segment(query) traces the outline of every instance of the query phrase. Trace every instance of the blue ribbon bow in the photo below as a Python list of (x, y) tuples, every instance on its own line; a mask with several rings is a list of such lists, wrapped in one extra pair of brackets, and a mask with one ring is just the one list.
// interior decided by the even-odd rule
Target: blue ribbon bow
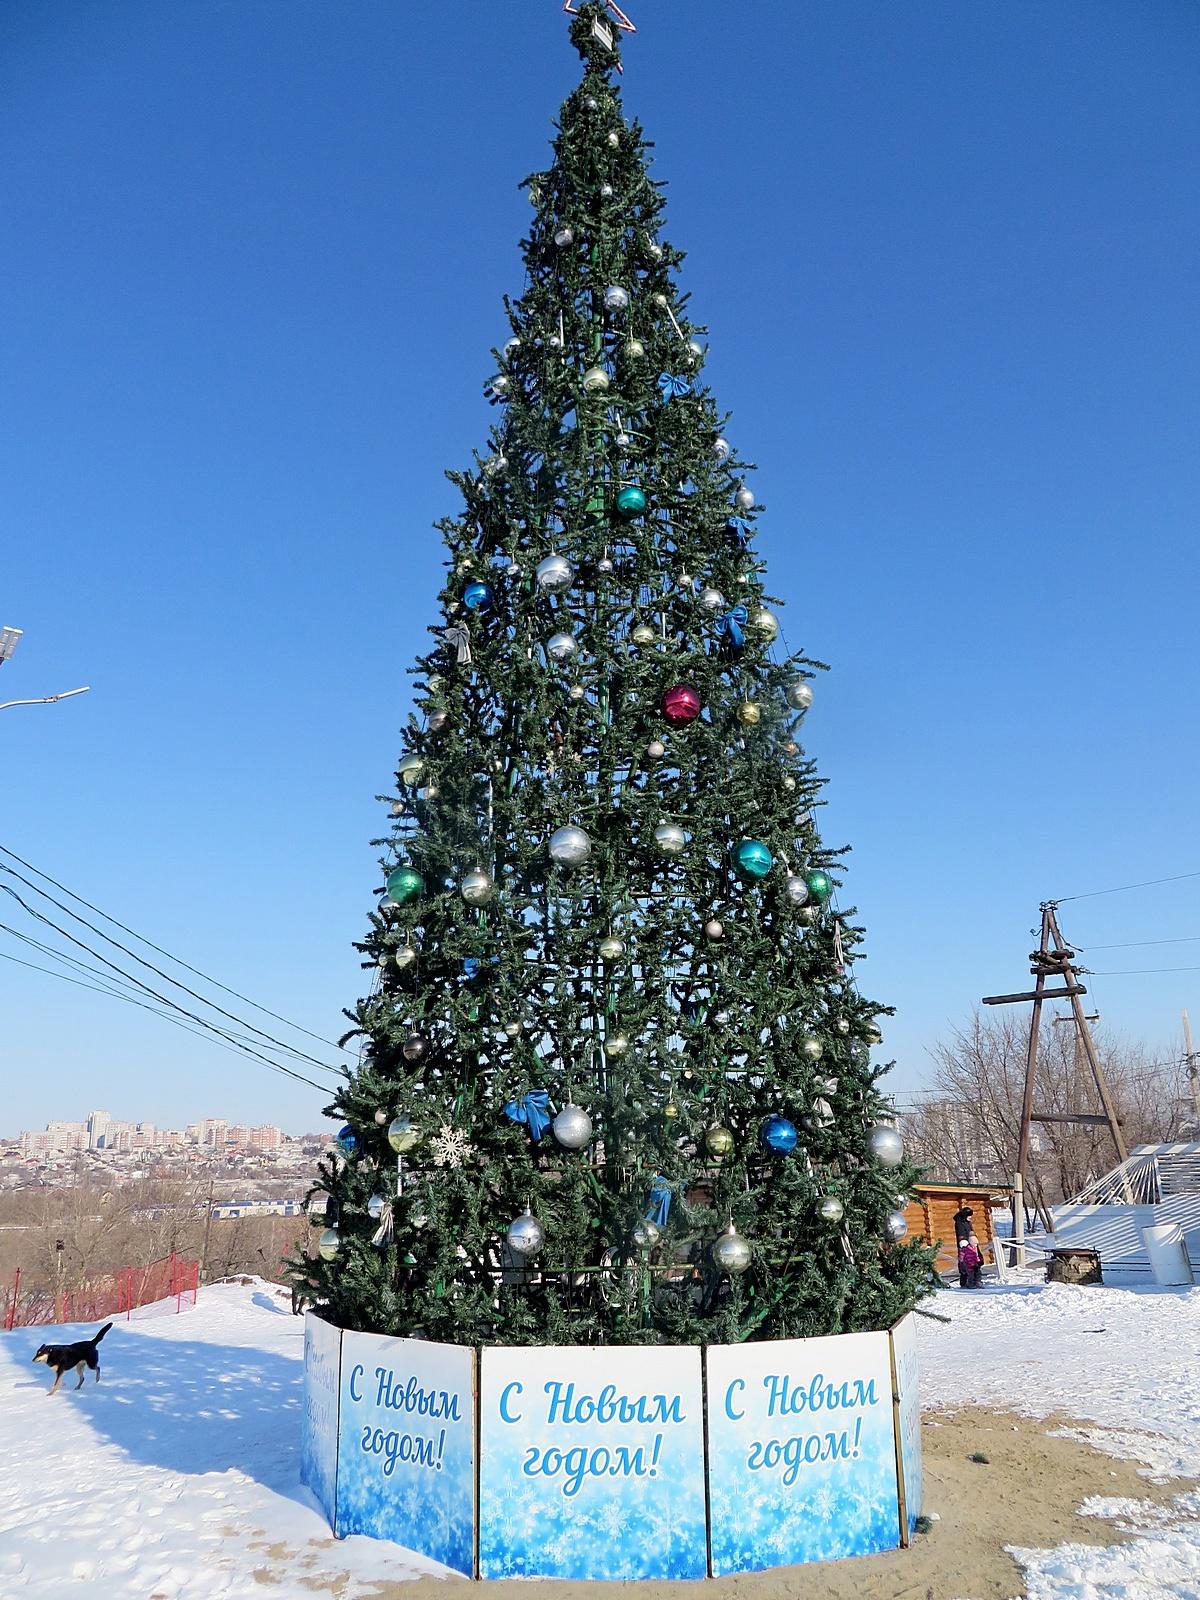
[[(478, 977), (484, 964), (482, 958), (468, 957), (463, 960), (464, 979), (469, 982)], [(487, 959), (487, 964), (494, 965), (499, 963), (499, 955), (494, 955)]]
[(651, 1188), (646, 1218), (660, 1228), (666, 1227), (672, 1199), (671, 1189), (663, 1177), (655, 1177)]
[(664, 371), (659, 376), (657, 382), (665, 403), (673, 397), (683, 397), (691, 393), (691, 384), (684, 378)]
[(731, 515), (725, 525), (726, 531), (732, 534), (743, 548), (748, 546), (752, 530), (750, 524), (741, 516)]
[(529, 1092), (504, 1106), (504, 1114), (512, 1121), (526, 1126), (534, 1143), (540, 1141), (550, 1124), (548, 1091), (537, 1089)]
[(749, 618), (746, 605), (738, 604), (719, 618), (716, 624), (716, 633), (719, 638), (728, 640), (730, 647), (735, 650), (743, 649), (745, 642), (744, 626)]

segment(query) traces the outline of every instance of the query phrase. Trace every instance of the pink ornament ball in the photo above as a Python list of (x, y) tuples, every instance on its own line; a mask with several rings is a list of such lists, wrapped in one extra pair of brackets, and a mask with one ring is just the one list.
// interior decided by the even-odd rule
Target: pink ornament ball
[(681, 684), (668, 689), (663, 695), (661, 704), (663, 715), (672, 726), (683, 726), (696, 719), (700, 714), (701, 702), (697, 691), (689, 685)]

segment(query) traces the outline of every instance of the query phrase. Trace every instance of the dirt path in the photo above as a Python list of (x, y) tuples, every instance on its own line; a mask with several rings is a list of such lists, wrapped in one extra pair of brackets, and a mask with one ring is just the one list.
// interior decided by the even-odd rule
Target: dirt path
[[(1158, 1485), (1139, 1475), (1134, 1463), (1106, 1456), (1072, 1439), (1050, 1437), (1047, 1430), (1073, 1424), (1066, 1416), (1038, 1421), (976, 1408), (927, 1415), (924, 1421), (925, 1510), (939, 1515), (928, 1534), (918, 1536), (912, 1549), (840, 1562), (785, 1568), (698, 1583), (646, 1582), (616, 1585), (557, 1581), (470, 1584), (465, 1580), (422, 1580), (380, 1585), (370, 1591), (376, 1600), (565, 1600), (607, 1600), (606, 1591), (617, 1591), (627, 1600), (803, 1600), (1009, 1600), (1024, 1593), (1021, 1570), (1004, 1547), (1049, 1548), (1068, 1542), (1111, 1546), (1126, 1537), (1103, 1519), (1078, 1517), (1075, 1509), (1090, 1496), (1121, 1497), (1166, 1503), (1188, 1486), (1180, 1480)], [(311, 1592), (318, 1596), (338, 1593), (314, 1577)], [(268, 1592), (272, 1583), (269, 1567), (261, 1575)], [(972, 1454), (986, 1455), (987, 1463), (971, 1462)]]

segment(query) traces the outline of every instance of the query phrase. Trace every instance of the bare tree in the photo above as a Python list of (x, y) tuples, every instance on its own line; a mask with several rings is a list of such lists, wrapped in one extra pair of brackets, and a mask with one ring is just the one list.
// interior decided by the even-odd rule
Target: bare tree
[[(1016, 1165), (1029, 1024), (1027, 1014), (1011, 1012), (985, 1016), (977, 1013), (932, 1050), (935, 1065), (929, 1090), (903, 1119), (906, 1141), (915, 1158), (944, 1181), (1009, 1182)], [(1162, 1061), (1144, 1047), (1096, 1031), (1097, 1048), (1128, 1146), (1179, 1138), (1189, 1110), (1183, 1060)], [(1117, 1164), (1107, 1127), (1066, 1123), (1038, 1123), (1031, 1155), (1030, 1199), (1045, 1206), (1070, 1197)], [(1058, 1115), (1101, 1109), (1074, 1027), (1048, 1023), (1041, 1032), (1035, 1111)]]

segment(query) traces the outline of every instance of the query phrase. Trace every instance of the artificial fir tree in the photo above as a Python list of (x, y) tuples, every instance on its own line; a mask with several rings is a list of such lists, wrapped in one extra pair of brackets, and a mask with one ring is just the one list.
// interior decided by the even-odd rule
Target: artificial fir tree
[(822, 845), (811, 814), (821, 784), (797, 742), (817, 663), (784, 649), (753, 541), (761, 509), (703, 376), (704, 346), (676, 277), (684, 256), (661, 235), (663, 202), (639, 124), (625, 120), (613, 75), (619, 46), (605, 5), (586, 3), (570, 25), (585, 74), (561, 109), (552, 166), (526, 181), (535, 221), (523, 248), (528, 280), (485, 386), (496, 413), (486, 454), (452, 477), (464, 506), (442, 524), (449, 568), (399, 767), (382, 897), (363, 948), (379, 981), (354, 1014), (363, 1057), (335, 1102), (340, 1150), (320, 1168), (326, 1209), (319, 1257), (294, 1263), (307, 1293), (339, 1325), (458, 1342), (562, 1343), (727, 1342), (885, 1327), (910, 1308), (930, 1283), (930, 1253), (902, 1243), (901, 1193), (910, 1179), (869, 1057), (878, 1009), (856, 993), (850, 974), (860, 932), (833, 905), (835, 853)]

